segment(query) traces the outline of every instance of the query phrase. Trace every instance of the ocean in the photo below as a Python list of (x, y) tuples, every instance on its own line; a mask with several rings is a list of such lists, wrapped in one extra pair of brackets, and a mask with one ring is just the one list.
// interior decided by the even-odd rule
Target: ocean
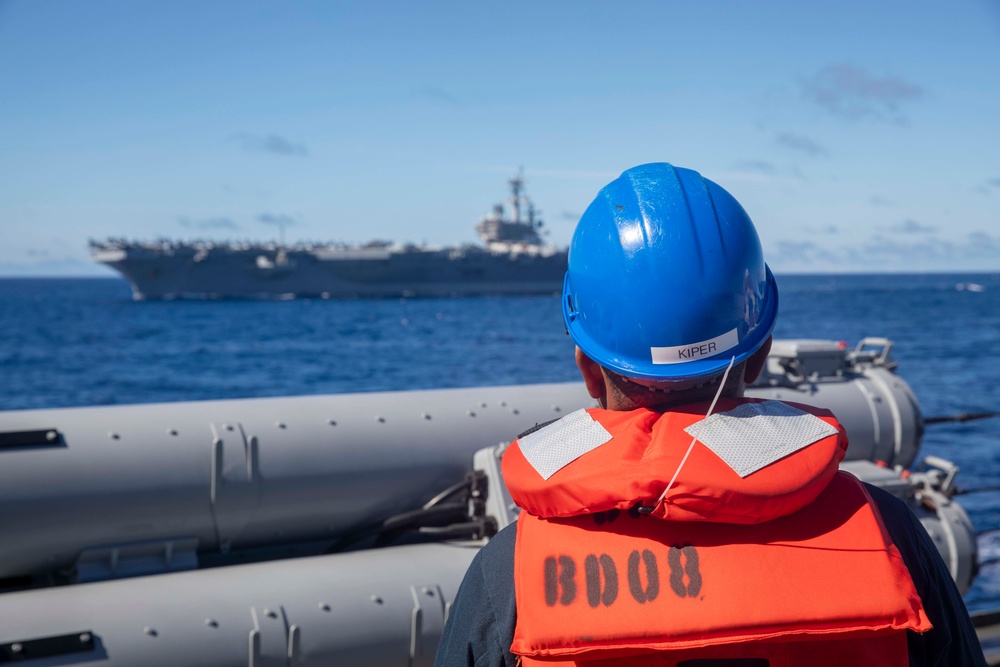
[[(434, 299), (134, 302), (123, 279), (0, 279), (0, 410), (58, 407), (570, 381), (578, 378), (556, 296)], [(899, 375), (912, 386), (926, 416), (1000, 411), (1000, 274), (929, 274), (925, 275), (848, 275), (778, 276), (780, 311), (775, 337), (843, 340), (852, 345), (868, 335), (891, 338)], [(1000, 607), (1000, 488), (1000, 432), (1000, 419), (928, 425), (921, 454), (947, 458), (959, 464), (958, 486), (973, 491), (958, 498), (977, 528), (983, 570), (965, 600), (971, 609)]]

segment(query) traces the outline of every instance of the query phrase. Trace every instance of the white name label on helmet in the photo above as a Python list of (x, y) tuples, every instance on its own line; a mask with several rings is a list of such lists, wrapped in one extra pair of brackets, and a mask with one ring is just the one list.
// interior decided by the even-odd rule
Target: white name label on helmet
[(652, 364), (672, 364), (683, 363), (710, 357), (735, 347), (739, 342), (738, 332), (735, 328), (730, 331), (711, 339), (686, 345), (667, 347), (650, 347)]

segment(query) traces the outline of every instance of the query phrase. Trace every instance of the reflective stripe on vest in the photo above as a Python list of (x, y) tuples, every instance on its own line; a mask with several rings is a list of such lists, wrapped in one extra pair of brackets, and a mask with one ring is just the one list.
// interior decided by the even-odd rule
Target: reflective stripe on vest
[(515, 563), (517, 622), (511, 651), (530, 664), (534, 659), (588, 662), (642, 655), (642, 663), (673, 667), (697, 660), (758, 659), (754, 664), (781, 667), (796, 665), (907, 666), (905, 630), (924, 632), (932, 628), (905, 567), (862, 483), (846, 473), (838, 473), (815, 500), (793, 514), (753, 526), (692, 521), (674, 522), (620, 510), (566, 518), (540, 519), (523, 511), (518, 521)]

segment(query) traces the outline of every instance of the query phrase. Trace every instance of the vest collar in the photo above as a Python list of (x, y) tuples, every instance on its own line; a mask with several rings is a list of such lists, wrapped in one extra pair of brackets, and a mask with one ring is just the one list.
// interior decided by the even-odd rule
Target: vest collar
[[(503, 474), (514, 503), (531, 514), (542, 518), (565, 517), (615, 510), (635, 511), (638, 505), (653, 506), (678, 468), (692, 438), (684, 429), (703, 419), (709, 403), (695, 403), (660, 413), (644, 408), (631, 411), (612, 411), (596, 408), (586, 410), (586, 416), (606, 431), (608, 440), (562, 467), (545, 480), (514, 441), (503, 457)], [(802, 405), (794, 405), (838, 429), (834, 435), (825, 437), (743, 478), (705, 445), (697, 441), (665, 501), (656, 507), (652, 515), (668, 520), (747, 524), (761, 523), (793, 513), (814, 500), (831, 480), (846, 452), (847, 440), (842, 426), (829, 411)], [(534, 433), (553, 443), (563, 442), (570, 415)], [(716, 413), (729, 411), (744, 403), (761, 402), (757, 399), (720, 399)], [(575, 413), (577, 424), (583, 415)]]

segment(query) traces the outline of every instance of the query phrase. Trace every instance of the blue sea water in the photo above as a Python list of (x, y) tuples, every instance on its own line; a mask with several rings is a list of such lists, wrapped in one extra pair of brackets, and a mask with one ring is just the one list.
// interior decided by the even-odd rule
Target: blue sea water
[[(441, 299), (133, 302), (126, 282), (116, 279), (1, 279), (0, 290), (0, 410), (35, 408), (566, 381), (577, 379), (570, 339), (565, 335), (557, 297), (488, 297)], [(1000, 274), (858, 275), (778, 276), (781, 301), (776, 337), (836, 339), (853, 344), (867, 335), (893, 339), (899, 373), (914, 389), (927, 416), (1000, 410)], [(1000, 419), (928, 426), (922, 452), (951, 459), (960, 465), (959, 485), (970, 490), (1000, 485)], [(1000, 566), (987, 562), (1000, 558), (1000, 491), (965, 494), (961, 499), (977, 527), (984, 570), (966, 599), (971, 608), (1000, 604)], [(982, 290), (958, 289), (971, 284)]]

